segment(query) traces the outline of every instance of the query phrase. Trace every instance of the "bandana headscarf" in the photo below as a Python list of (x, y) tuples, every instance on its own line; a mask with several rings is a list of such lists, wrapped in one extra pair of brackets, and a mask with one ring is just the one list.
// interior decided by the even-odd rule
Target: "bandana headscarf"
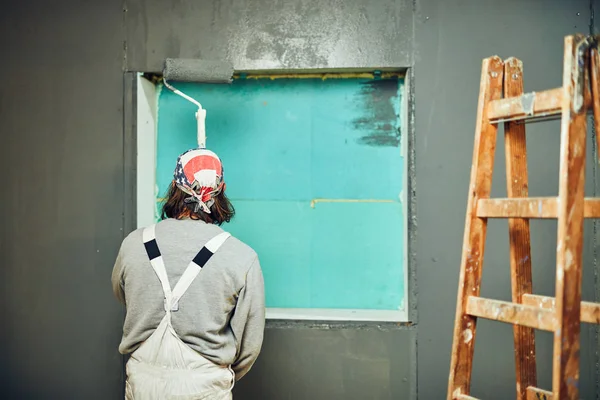
[(211, 151), (204, 149), (193, 149), (187, 151), (178, 157), (177, 164), (174, 174), (174, 179), (178, 188), (191, 196), (185, 199), (185, 203), (196, 203), (194, 210), (197, 213), (200, 209), (206, 213), (211, 213), (210, 208), (214, 203), (214, 197), (220, 193), (224, 189), (225, 185), (223, 181), (223, 170), (221, 162), (217, 155)]

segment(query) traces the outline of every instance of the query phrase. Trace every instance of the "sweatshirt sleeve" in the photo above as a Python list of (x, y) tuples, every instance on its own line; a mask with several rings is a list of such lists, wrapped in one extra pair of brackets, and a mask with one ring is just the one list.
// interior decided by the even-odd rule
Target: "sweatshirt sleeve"
[(116, 297), (121, 303), (125, 304), (125, 296), (123, 288), (123, 275), (124, 267), (122, 259), (122, 246), (121, 246), (114, 265), (111, 278), (113, 292)]
[(239, 295), (235, 311), (230, 323), (237, 342), (237, 357), (232, 367), (238, 381), (251, 369), (259, 354), (262, 346), (265, 323), (265, 305), (264, 282), (262, 273), (258, 258), (255, 258), (246, 276), (246, 283)]

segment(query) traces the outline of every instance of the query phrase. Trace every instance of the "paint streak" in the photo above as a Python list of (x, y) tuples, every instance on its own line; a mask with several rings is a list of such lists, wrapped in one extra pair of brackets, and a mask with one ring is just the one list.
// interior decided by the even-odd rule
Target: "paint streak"
[(571, 251), (569, 250), (567, 250), (565, 257), (566, 258), (564, 267), (567, 271), (568, 270), (572, 267), (573, 263), (573, 256)]
[(359, 143), (371, 146), (396, 147), (400, 147), (401, 137), (401, 130), (399, 122), (400, 104), (399, 86), (397, 79), (383, 79), (368, 81), (361, 84), (361, 89), (356, 100), (361, 107), (361, 115), (352, 121), (354, 129), (361, 131), (362, 136), (359, 140)]
[(471, 329), (467, 329), (463, 331), (464, 344), (465, 343), (469, 344), (468, 343), (473, 339), (473, 333)]

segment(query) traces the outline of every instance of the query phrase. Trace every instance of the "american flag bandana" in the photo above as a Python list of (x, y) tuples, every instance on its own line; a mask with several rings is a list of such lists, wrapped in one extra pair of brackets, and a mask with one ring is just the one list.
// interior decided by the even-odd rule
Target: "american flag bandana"
[(202, 149), (193, 149), (187, 151), (179, 156), (177, 162), (174, 174), (174, 179), (178, 188), (191, 196), (184, 201), (187, 203), (196, 203), (194, 212), (198, 212), (200, 209), (206, 213), (211, 213), (210, 208), (214, 203), (214, 197), (224, 190), (225, 184), (223, 181), (223, 170), (221, 162), (218, 156), (210, 150)]

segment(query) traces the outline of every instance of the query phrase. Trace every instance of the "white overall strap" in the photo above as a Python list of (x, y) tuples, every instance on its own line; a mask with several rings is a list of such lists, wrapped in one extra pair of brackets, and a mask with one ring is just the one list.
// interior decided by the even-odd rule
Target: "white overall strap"
[(153, 268), (161, 283), (165, 299), (165, 309), (167, 309), (166, 304), (170, 302), (172, 295), (171, 288), (169, 284), (168, 278), (164, 264), (163, 258), (157, 244), (156, 240), (155, 229), (156, 225), (151, 225), (153, 226), (146, 227), (143, 232), (143, 238), (144, 246)]
[(178, 307), (178, 300), (182, 297), (201, 270), (213, 255), (231, 235), (227, 232), (222, 232), (207, 242), (205, 246), (201, 249), (190, 263), (173, 289), (171, 308), (176, 310)]

